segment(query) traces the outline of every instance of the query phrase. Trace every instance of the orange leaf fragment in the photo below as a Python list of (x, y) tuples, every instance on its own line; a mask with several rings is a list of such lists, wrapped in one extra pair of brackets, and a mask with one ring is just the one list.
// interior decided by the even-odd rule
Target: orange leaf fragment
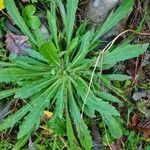
[(47, 119), (50, 119), (52, 117), (53, 113), (48, 111), (44, 111), (44, 114)]

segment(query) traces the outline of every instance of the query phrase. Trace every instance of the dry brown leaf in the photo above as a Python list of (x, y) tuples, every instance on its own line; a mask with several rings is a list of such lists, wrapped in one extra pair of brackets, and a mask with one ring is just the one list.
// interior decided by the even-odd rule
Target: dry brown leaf
[(137, 113), (134, 113), (131, 119), (131, 121), (128, 125), (128, 127), (132, 129), (133, 130), (138, 132), (139, 131), (138, 126), (139, 122), (140, 124), (140, 119)]
[(25, 55), (25, 53), (23, 49), (26, 48), (31, 48), (31, 46), (27, 43), (28, 39), (26, 36), (19, 35), (13, 34), (15, 33), (8, 32), (5, 37), (6, 37), (5, 44), (6, 44), (6, 48), (9, 53), (9, 54), (24, 55)]
[(140, 123), (138, 125), (138, 129), (142, 131), (144, 135), (145, 140), (150, 140), (150, 117), (147, 118)]
[(121, 150), (118, 144), (117, 143), (113, 143), (112, 145), (111, 143), (111, 150)]
[(133, 117), (132, 118), (132, 122), (133, 126), (137, 126), (138, 125), (140, 121), (139, 117), (137, 113), (134, 113)]
[(121, 138), (117, 139), (118, 140), (110, 145), (111, 149), (112, 150), (122, 150), (124, 144), (122, 143), (126, 142), (127, 138), (126, 140), (126, 137), (122, 136)]

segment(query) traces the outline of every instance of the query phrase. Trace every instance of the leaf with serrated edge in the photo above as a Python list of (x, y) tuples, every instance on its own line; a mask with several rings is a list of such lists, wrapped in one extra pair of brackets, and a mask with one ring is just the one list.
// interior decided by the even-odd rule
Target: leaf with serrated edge
[(15, 95), (15, 98), (20, 98), (22, 99), (27, 98), (38, 92), (39, 92), (46, 87), (52, 83), (56, 78), (48, 79), (49, 78), (44, 79), (46, 78), (39, 80), (29, 84), (29, 85), (23, 87), (18, 90)]
[(76, 123), (76, 127), (78, 134), (78, 136), (82, 146), (87, 150), (90, 150), (92, 146), (92, 140), (86, 124), (85, 123), (83, 119), (81, 119), (81, 115), (78, 107), (77, 106), (73, 96), (71, 85), (70, 83), (70, 86), (68, 88), (70, 100), (69, 102), (71, 103), (69, 103), (70, 107), (70, 112), (71, 116), (74, 121), (75, 125)]
[(49, 63), (56, 65), (60, 66), (58, 65), (61, 65), (59, 63), (60, 61), (58, 56), (56, 47), (55, 46), (52, 42), (48, 41), (50, 42), (46, 42), (42, 44), (39, 50), (42, 55), (49, 61)]
[(54, 93), (58, 87), (60, 83), (60, 80), (57, 80), (57, 81), (53, 83), (50, 87), (37, 98), (36, 101), (31, 107), (30, 113), (25, 117), (25, 121), (23, 123), (20, 127), (19, 134), (18, 132), (18, 137), (17, 137), (18, 139), (21, 138), (29, 133), (35, 126), (36, 125), (39, 123), (40, 118), (42, 115), (45, 109), (49, 104), (52, 97)]
[(50, 74), (49, 72), (33, 72), (18, 68), (3, 68), (5, 69), (1, 69), (0, 72), (0, 82), (4, 82), (19, 81), (25, 79), (32, 79), (42, 76)]
[(102, 114), (103, 121), (105, 122), (108, 127), (110, 131), (112, 136), (116, 139), (120, 138), (122, 135), (122, 131), (119, 124), (116, 120), (115, 118), (110, 115)]

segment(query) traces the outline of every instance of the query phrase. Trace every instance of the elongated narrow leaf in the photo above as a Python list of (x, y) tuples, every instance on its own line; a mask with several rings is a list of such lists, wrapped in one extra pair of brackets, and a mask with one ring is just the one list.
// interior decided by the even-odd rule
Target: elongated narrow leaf
[(0, 131), (2, 131), (9, 128), (14, 126), (17, 122), (18, 123), (19, 120), (25, 116), (30, 109), (30, 107), (31, 106), (27, 105), (23, 107), (13, 114), (8, 117), (1, 123), (0, 124)]
[[(88, 97), (87, 97), (85, 105), (86, 105), (90, 108), (95, 111), (97, 111), (101, 114), (104, 114), (102, 113), (114, 116), (120, 116), (119, 112), (115, 109), (115, 107), (111, 105), (107, 102), (102, 101), (102, 99), (96, 97), (94, 93), (91, 91), (90, 90)], [(85, 97), (87, 93), (86, 91), (88, 90), (88, 86), (81, 78), (77, 78), (79, 79), (76, 79), (76, 84), (79, 86), (76, 86), (77, 89), (82, 86), (82, 89), (81, 87), (79, 91), (78, 89), (78, 92), (84, 102), (85, 102)]]
[(65, 29), (66, 29), (67, 19), (66, 15), (66, 11), (64, 5), (61, 0), (56, 0), (57, 2), (57, 4), (59, 8), (62, 19)]
[(0, 67), (14, 67), (15, 65), (11, 63), (0, 61)]
[(55, 43), (58, 49), (58, 39), (57, 36), (58, 38), (57, 33), (57, 28), (56, 17), (55, 13), (56, 12), (52, 13), (49, 11), (47, 11), (47, 17), (49, 26), (52, 36), (54, 39)]
[(102, 27), (100, 27), (96, 33), (94, 38), (92, 42), (92, 44), (107, 32), (112, 28), (118, 24), (118, 22), (120, 22), (132, 9), (134, 4), (134, 0), (124, 0), (123, 2), (118, 9), (114, 12), (112, 12), (104, 23)]
[(92, 139), (88, 130), (88, 128), (83, 119), (81, 119), (81, 115), (78, 107), (73, 96), (73, 94), (70, 85), (68, 91), (69, 89), (69, 95), (70, 99), (69, 100), (70, 112), (72, 119), (73, 119), (76, 126), (77, 132), (78, 132), (78, 136), (82, 146), (87, 150), (90, 150), (92, 146)]
[(115, 109), (116, 108), (107, 102), (101, 101), (97, 99), (93, 100), (95, 99), (91, 100), (93, 99), (91, 98), (87, 100), (87, 105), (92, 108), (93, 106), (93, 110), (94, 109), (100, 113), (100, 114), (104, 114), (102, 113), (114, 116), (120, 116), (119, 112)]
[(120, 45), (122, 46), (119, 46), (111, 52), (110, 53), (106, 53), (104, 56), (104, 59), (103, 64), (116, 64), (117, 62), (126, 60), (132, 58), (139, 56), (139, 55), (144, 53), (147, 49), (149, 45), (150, 44), (142, 44), (132, 45), (128, 44), (124, 46)]
[(31, 135), (31, 131), (29, 134), (23, 137), (17, 141), (17, 144), (16, 142), (12, 150), (20, 150), (27, 142)]
[(85, 21), (82, 23), (81, 24), (78, 28), (76, 34), (76, 36), (81, 36), (86, 32), (86, 28), (88, 24), (87, 21)]
[(6, 69), (1, 69), (0, 72), (0, 82), (6, 82), (17, 81), (25, 79), (32, 79), (45, 75), (50, 73), (48, 72), (35, 72), (35, 71), (33, 72), (18, 68), (4, 68)]
[[(15, 60), (22, 61), (27, 63), (33, 65), (41, 67), (45, 67), (46, 68), (50, 66), (44, 61), (44, 63), (41, 59), (40, 62), (36, 57), (34, 60), (34, 57), (22, 56), (18, 56), (20, 57), (10, 57), (10, 61), (14, 62), (13, 61)], [(46, 59), (45, 60), (48, 62)]]
[(29, 49), (24, 49), (24, 50), (28, 56), (36, 59), (40, 61), (48, 63), (46, 62), (48, 62), (40, 53), (35, 50), (31, 49), (27, 48)]
[(70, 45), (68, 47), (66, 55), (70, 54), (72, 51), (73, 53), (73, 51), (77, 46), (79, 42), (79, 36), (78, 36), (73, 39), (72, 40), (70, 43)]
[(29, 71), (37, 71), (35, 72), (39, 71), (40, 72), (41, 71), (43, 72), (50, 69), (48, 68), (47, 68), (44, 66), (39, 66), (30, 64), (27, 62), (20, 60), (15, 59), (15, 60), (12, 61), (16, 66)]
[(1, 99), (14, 95), (15, 93), (18, 89), (8, 89), (10, 90), (6, 90), (0, 91), (0, 99)]
[(76, 10), (77, 12), (78, 2), (80, 0), (67, 0), (67, 4), (66, 9), (67, 9), (66, 24), (66, 30), (67, 44), (69, 46), (73, 32), (73, 29), (75, 24)]
[(55, 107), (57, 115), (57, 116), (61, 118), (62, 118), (65, 104), (66, 96), (66, 91), (65, 87), (66, 89), (65, 84), (66, 81), (64, 81), (58, 92), (56, 103), (56, 109)]
[(81, 44), (79, 51), (74, 59), (72, 66), (76, 64), (76, 63), (80, 63), (82, 59), (84, 59), (86, 55), (89, 51), (90, 42), (91, 38), (91, 32), (90, 31), (88, 32), (83, 36)]
[(101, 79), (104, 85), (109, 89), (115, 93), (120, 97), (126, 101), (127, 101), (127, 98), (122, 94), (124, 93), (121, 89), (117, 88), (112, 85), (110, 80), (109, 79), (102, 76)]
[(80, 148), (78, 143), (74, 134), (73, 129), (71, 122), (71, 121), (68, 110), (67, 109), (66, 116), (66, 120), (67, 134), (70, 148), (70, 149), (74, 150), (72, 149), (81, 150), (81, 148)]
[(99, 96), (105, 100), (112, 102), (119, 103), (121, 103), (121, 101), (116, 97), (109, 93), (105, 92), (98, 92)]
[(116, 120), (115, 118), (110, 115), (102, 114), (103, 121), (105, 122), (108, 127), (110, 131), (112, 136), (116, 139), (117, 139), (122, 136), (123, 133), (122, 132), (120, 125)]
[(24, 21), (20, 15), (20, 14), (15, 4), (14, 0), (5, 0), (5, 6), (8, 13), (11, 17), (15, 23), (20, 29), (24, 34), (28, 36), (33, 44), (37, 45), (37, 43), (34, 38), (27, 26)]
[(60, 61), (57, 53), (57, 49), (56, 48), (52, 42), (44, 42), (46, 43), (42, 44), (39, 50), (42, 55), (49, 61), (49, 63), (56, 65), (59, 65), (57, 66), (61, 65), (59, 63)]
[(126, 75), (118, 74), (107, 74), (102, 76), (105, 78), (109, 78), (107, 79), (112, 80), (122, 81), (131, 79), (131, 77)]
[(15, 98), (19, 98), (22, 99), (27, 98), (40, 91), (49, 85), (50, 85), (51, 82), (54, 81), (54, 78), (50, 79), (47, 78), (45, 79), (46, 78), (39, 80), (29, 84), (29, 85), (23, 87), (18, 90), (15, 95)]
[(23, 123), (20, 127), (20, 129), (18, 135), (18, 139), (19, 139), (28, 134), (35, 126), (39, 124), (40, 117), (42, 116), (46, 107), (48, 107), (49, 104), (51, 100), (52, 96), (53, 98), (54, 91), (55, 93), (60, 83), (59, 79), (58, 81), (57, 81), (51, 85), (48, 89), (39, 96), (38, 97), (34, 102), (35, 103), (32, 103), (31, 107), (30, 112), (25, 118), (24, 122)]

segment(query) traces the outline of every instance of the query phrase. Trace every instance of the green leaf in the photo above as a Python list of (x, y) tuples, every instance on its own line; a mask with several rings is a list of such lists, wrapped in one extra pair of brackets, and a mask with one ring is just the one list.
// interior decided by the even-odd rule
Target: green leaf
[(20, 14), (15, 4), (14, 0), (5, 0), (4, 3), (5, 1), (5, 6), (8, 13), (11, 17), (15, 23), (25, 35), (29, 37), (29, 38), (33, 44), (37, 45), (37, 43), (32, 34), (28, 28), (24, 21), (20, 15)]
[(11, 61), (17, 66), (15, 67), (19, 67), (26, 70), (31, 71), (48, 71), (49, 70), (47, 66), (47, 68), (44, 66), (39, 66), (30, 64), (26, 61), (22, 61), (21, 59), (15, 59)]
[(86, 55), (89, 51), (90, 42), (91, 38), (91, 32), (90, 31), (88, 32), (83, 36), (80, 48), (75, 58), (74, 59), (73, 63), (71, 65), (73, 66), (78, 63), (80, 63), (83, 58), (83, 61)]
[(54, 82), (54, 78), (51, 79), (45, 78), (44, 79), (38, 80), (32, 83), (30, 83), (30, 84), (23, 87), (18, 90), (15, 95), (15, 98), (19, 98), (22, 99), (27, 98), (31, 96), (36, 93), (40, 92), (41, 90), (45, 88), (52, 83), (53, 80)]
[(109, 79), (109, 80), (113, 80), (122, 81), (131, 79), (131, 77), (126, 75), (118, 74), (105, 74), (107, 75), (102, 75), (103, 77)]
[(88, 128), (84, 121), (81, 117), (81, 115), (78, 107), (75, 101), (72, 91), (71, 84), (70, 84), (68, 88), (70, 89), (68, 89), (69, 91), (69, 98), (70, 98), (69, 100), (70, 112), (72, 119), (73, 119), (76, 126), (77, 132), (78, 132), (78, 136), (82, 146), (87, 150), (91, 150), (92, 144), (92, 139), (88, 130)]
[(17, 81), (25, 79), (32, 79), (42, 76), (50, 74), (49, 72), (35, 72), (35, 71), (33, 72), (18, 68), (3, 68), (5, 69), (1, 69), (0, 72), (0, 82), (6, 82)]
[(52, 42), (44, 42), (46, 43), (42, 44), (39, 50), (42, 55), (49, 61), (49, 63), (56, 65), (58, 65), (59, 67), (60, 63), (59, 65), (60, 61), (59, 56), (58, 56), (56, 47), (54, 45)]
[[(24, 49), (24, 50), (27, 54), (29, 56), (43, 62), (47, 63), (48, 62), (40, 53), (35, 50), (31, 49), (27, 48), (29, 49)], [(34, 59), (33, 61), (35, 61)]]
[(103, 64), (116, 64), (117, 62), (126, 60), (131, 58), (138, 57), (139, 55), (144, 53), (147, 49), (149, 45), (150, 44), (145, 43), (147, 44), (143, 44), (129, 45), (131, 44), (123, 45), (119, 46), (111, 52), (104, 54), (104, 57)]
[(82, 36), (86, 31), (87, 23), (88, 25), (87, 21), (85, 21), (82, 23), (81, 24), (78, 28), (76, 34), (76, 36)]
[(30, 0), (33, 2), (31, 3), (36, 3), (38, 1), (36, 0)]
[(1, 61), (0, 63), (0, 67), (14, 67), (15, 65), (11, 63)]
[(110, 80), (109, 79), (102, 76), (101, 75), (101, 80), (106, 87), (115, 93), (120, 97), (126, 101), (127, 101), (127, 98), (122, 94), (124, 93), (121, 89), (117, 88), (112, 85)]
[(50, 87), (39, 96), (37, 97), (39, 98), (35, 98), (36, 100), (31, 104), (29, 105), (31, 106), (30, 113), (26, 116), (24, 121), (22, 125), (20, 127), (18, 135), (18, 139), (19, 139), (28, 134), (35, 126), (39, 124), (40, 118), (42, 116), (45, 109), (50, 103), (50, 102), (60, 83), (60, 80), (57, 80), (57, 81), (53, 83)]
[[(115, 107), (111, 105), (107, 102), (101, 101), (103, 100), (95, 96), (93, 92), (91, 91), (90, 91), (86, 100), (85, 106), (86, 105), (92, 110), (97, 111), (101, 114), (104, 114), (102, 113), (114, 116), (120, 116), (119, 112), (115, 109)], [(81, 78), (77, 78), (76, 81), (77, 86), (75, 87), (77, 91), (81, 97), (84, 103), (85, 100), (85, 97), (87, 93), (88, 87), (88, 86)], [(82, 89), (81, 87), (79, 91), (78, 88), (82, 86)]]
[(34, 36), (35, 36), (37, 43), (38, 41), (39, 47), (43, 42), (44, 44), (45, 38), (41, 32), (40, 30), (41, 22), (39, 17), (35, 15), (36, 9), (36, 7), (35, 6), (30, 4), (30, 5), (25, 6), (25, 8), (23, 8), (23, 12), (22, 15), (26, 23), (32, 30)]
[(105, 92), (98, 92), (99, 96), (103, 99), (108, 101), (117, 103), (121, 103), (121, 101), (116, 97), (109, 93)]
[[(56, 16), (55, 12), (53, 13), (52, 13), (49, 11), (47, 11), (47, 17), (49, 26), (51, 33), (51, 35), (54, 39), (55, 43), (57, 47), (58, 48), (59, 48), (58, 44), (58, 40), (57, 29)], [(53, 3), (52, 5), (54, 5)]]
[(0, 91), (0, 99), (2, 99), (6, 98), (15, 94), (15, 92), (19, 89), (8, 89), (10, 90), (6, 90)]
[(21, 118), (25, 116), (30, 109), (30, 105), (26, 104), (28, 105), (24, 106), (16, 112), (8, 117), (2, 122), (0, 124), (0, 131), (2, 131), (11, 127), (12, 127), (17, 123), (18, 123)]
[[(14, 62), (12, 61), (14, 60), (18, 60), (26, 62), (29, 64), (35, 65), (36, 66), (45, 67), (49, 67), (49, 65), (45, 62), (48, 62), (42, 55), (38, 56), (37, 54), (37, 57), (35, 52), (35, 55), (33, 54), (28, 55), (31, 57), (26, 56), (12, 57), (10, 57), (10, 61)], [(42, 58), (38, 58), (41, 56), (42, 56)]]
[(12, 150), (20, 150), (27, 142), (31, 135), (31, 133), (29, 133), (29, 134), (23, 137), (17, 141), (17, 144), (16, 142)]
[(22, 12), (23, 16), (23, 17), (27, 24), (31, 29), (35, 30), (40, 28), (41, 22), (39, 18), (40, 17), (38, 17), (34, 15), (36, 11), (36, 7), (35, 6), (30, 4), (31, 5), (27, 5), (23, 10), (23, 14)]
[(69, 143), (69, 147), (71, 150), (75, 149), (76, 150), (81, 150), (81, 148), (80, 148), (78, 143), (74, 134), (73, 129), (71, 122), (71, 120), (67, 109), (66, 114), (66, 120), (67, 134)]
[(112, 12), (102, 26), (102, 27), (99, 28), (95, 35), (94, 40), (93, 38), (92, 44), (94, 43), (102, 36), (106, 33), (112, 28), (118, 24), (132, 9), (134, 4), (134, 1), (132, 0), (124, 0), (118, 9), (114, 12)]
[(116, 108), (107, 102), (104, 102), (97, 99), (91, 99), (91, 98), (87, 100), (87, 104), (89, 107), (90, 109), (90, 107), (98, 112), (102, 115), (102, 114), (106, 114), (107, 116), (107, 114), (113, 116), (120, 116), (119, 112), (116, 110)]
[(64, 106), (66, 102), (65, 103), (66, 99), (66, 91), (65, 87), (66, 89), (65, 82), (67, 81), (63, 81), (63, 83), (61, 87), (60, 85), (59, 91), (57, 93), (56, 108), (55, 109), (56, 111), (55, 112), (57, 113), (57, 117), (62, 118), (64, 109)]
[(66, 15), (66, 11), (64, 5), (61, 0), (56, 0), (57, 2), (57, 4), (59, 8), (62, 19), (63, 23), (65, 27), (66, 30), (67, 19)]
[(103, 113), (102, 116), (103, 120), (106, 124), (108, 127), (110, 131), (112, 136), (116, 139), (120, 138), (122, 135), (123, 134), (119, 123), (118, 124), (118, 120), (117, 122), (116, 119), (110, 115)]
[(79, 36), (78, 36), (74, 38), (73, 38), (68, 47), (66, 55), (71, 54), (73, 51), (77, 46), (79, 42)]
[(72, 36), (73, 32), (73, 30), (75, 22), (76, 13), (78, 5), (78, 1), (80, 0), (67, 0), (67, 4), (66, 7), (67, 11), (66, 20), (66, 27), (65, 31), (66, 29), (67, 44), (69, 46)]

